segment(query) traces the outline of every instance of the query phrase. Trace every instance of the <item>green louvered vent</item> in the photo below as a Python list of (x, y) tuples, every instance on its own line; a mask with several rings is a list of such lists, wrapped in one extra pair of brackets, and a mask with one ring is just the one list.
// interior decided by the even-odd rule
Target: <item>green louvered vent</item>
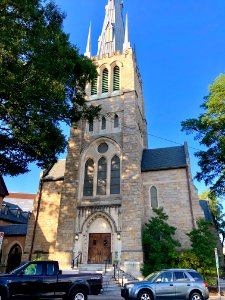
[(108, 91), (108, 70), (106, 69), (103, 70), (102, 79), (102, 93), (107, 93)]
[(113, 71), (113, 91), (118, 91), (120, 88), (120, 68), (117, 66), (116, 66)]
[(97, 78), (94, 78), (91, 83), (91, 95), (97, 95)]

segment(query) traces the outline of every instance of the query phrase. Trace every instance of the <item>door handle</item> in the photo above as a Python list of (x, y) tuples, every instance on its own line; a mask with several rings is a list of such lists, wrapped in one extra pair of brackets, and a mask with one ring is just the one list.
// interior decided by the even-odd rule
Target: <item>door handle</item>
[(190, 284), (187, 284), (187, 286), (190, 286)]
[(173, 284), (170, 284), (170, 286), (173, 286)]

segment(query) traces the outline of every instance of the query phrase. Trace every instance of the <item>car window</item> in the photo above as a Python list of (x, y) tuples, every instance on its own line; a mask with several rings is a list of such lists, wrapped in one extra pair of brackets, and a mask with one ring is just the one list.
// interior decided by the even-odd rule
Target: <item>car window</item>
[(181, 271), (175, 271), (174, 274), (174, 279), (176, 282), (180, 282), (189, 281), (189, 279), (185, 273)]
[(200, 274), (196, 272), (192, 271), (188, 271), (188, 272), (192, 278), (196, 281), (203, 281), (203, 280)]
[(56, 275), (55, 264), (51, 263), (47, 263), (47, 267), (46, 274), (50, 276), (52, 275)]
[(163, 273), (159, 275), (156, 279), (156, 282), (172, 282), (173, 280), (173, 276), (172, 272), (163, 272)]
[(24, 270), (24, 275), (42, 275), (42, 264), (32, 263), (33, 264), (29, 264)]

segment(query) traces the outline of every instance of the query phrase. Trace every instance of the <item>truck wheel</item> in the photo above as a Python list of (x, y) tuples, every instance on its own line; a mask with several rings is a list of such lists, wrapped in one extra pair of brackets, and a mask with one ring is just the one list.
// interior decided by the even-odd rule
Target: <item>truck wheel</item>
[(81, 290), (79, 290), (72, 292), (72, 293), (70, 297), (70, 300), (87, 300), (87, 293), (85, 291)]
[(0, 293), (0, 299), (2, 300), (6, 300), (7, 299), (6, 294), (5, 292), (1, 290)]
[(138, 300), (152, 300), (152, 298), (151, 294), (148, 290), (145, 290), (141, 291), (138, 295)]

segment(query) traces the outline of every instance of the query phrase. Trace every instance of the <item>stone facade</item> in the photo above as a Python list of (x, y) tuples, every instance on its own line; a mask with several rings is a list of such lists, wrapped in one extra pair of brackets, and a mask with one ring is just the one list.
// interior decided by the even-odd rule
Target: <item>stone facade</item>
[[(191, 179), (190, 164), (186, 145), (182, 149), (184, 156), (182, 165), (174, 164), (163, 168), (142, 170), (143, 150), (147, 148), (147, 136), (142, 85), (135, 54), (132, 48), (128, 47), (123, 52), (117, 51), (92, 58), (96, 65), (99, 76), (96, 83), (96, 91), (92, 93), (92, 85), (88, 84), (86, 89), (87, 101), (94, 105), (102, 105), (102, 116), (94, 121), (91, 127), (87, 121), (81, 120), (76, 127), (71, 127), (67, 156), (60, 175), (52, 169), (41, 181), (39, 193), (35, 201), (33, 217), (29, 225), (24, 256), (24, 260), (34, 258), (39, 255), (45, 258), (55, 259), (59, 260), (61, 268), (70, 268), (72, 260), (82, 253), (82, 263), (104, 262), (109, 256), (111, 260), (119, 260), (124, 269), (136, 276), (140, 274), (140, 268), (143, 262), (142, 235), (143, 226), (153, 215), (150, 190), (153, 186), (157, 189), (158, 207), (164, 207), (165, 212), (169, 215), (169, 223), (177, 228), (176, 236), (184, 248), (189, 247), (189, 240), (185, 233), (190, 232), (195, 225), (197, 218), (204, 217), (198, 202), (197, 193)], [(112, 171), (113, 167), (112, 162), (115, 156), (119, 161), (119, 192), (113, 193), (111, 189), (113, 180)], [(115, 66), (119, 71), (118, 82), (119, 88), (114, 89), (115, 73)], [(102, 167), (99, 163), (103, 157), (105, 164), (104, 180), (100, 178)], [(92, 186), (91, 195), (85, 196), (85, 182)], [(103, 152), (98, 149), (101, 144), (107, 144), (107, 149)], [(105, 187), (104, 193), (99, 192), (99, 187), (102, 183)], [(92, 168), (86, 164), (89, 160), (94, 163)], [(103, 93), (103, 86), (107, 83), (107, 91)], [(107, 82), (103, 76), (107, 69)], [(121, 8), (115, 0), (117, 10)], [(128, 26), (126, 26), (126, 36), (128, 36)], [(86, 53), (91, 53), (89, 46)], [(115, 127), (115, 116), (118, 123)], [(104, 126), (101, 118), (105, 118)], [(126, 45), (130, 46), (127, 40)]]

